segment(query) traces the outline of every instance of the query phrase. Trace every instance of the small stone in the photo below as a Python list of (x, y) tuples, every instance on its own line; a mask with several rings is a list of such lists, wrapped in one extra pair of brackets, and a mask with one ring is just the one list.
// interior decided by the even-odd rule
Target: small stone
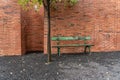
[(111, 64), (113, 65), (115, 63), (112, 62)]
[(10, 72), (11, 75), (14, 73)]
[(22, 70), (25, 71), (25, 69)]
[(57, 76), (59, 74), (57, 71)]
[(51, 64), (51, 62), (50, 62), (46, 63), (44, 64), (47, 65)]
[(25, 61), (22, 62), (25, 63)]
[(107, 71), (106, 74), (109, 74)]
[(4, 75), (0, 75), (2, 77), (4, 77)]
[(12, 62), (7, 62), (10, 63)]
[(47, 73), (44, 74), (47, 76)]
[(38, 63), (35, 64), (38, 65)]
[(81, 66), (81, 64), (78, 65)]
[(21, 74), (23, 71), (20, 71)]

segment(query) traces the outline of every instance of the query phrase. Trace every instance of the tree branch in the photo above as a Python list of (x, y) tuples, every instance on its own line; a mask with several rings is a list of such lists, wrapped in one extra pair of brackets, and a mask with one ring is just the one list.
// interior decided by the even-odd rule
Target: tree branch
[(46, 10), (48, 10), (47, 1), (48, 0), (43, 0), (43, 5)]

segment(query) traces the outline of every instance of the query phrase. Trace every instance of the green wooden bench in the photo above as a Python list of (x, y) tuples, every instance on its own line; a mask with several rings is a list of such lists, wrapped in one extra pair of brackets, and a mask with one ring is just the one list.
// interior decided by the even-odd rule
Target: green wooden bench
[[(57, 44), (52, 46), (52, 48), (57, 48), (58, 55), (60, 56), (60, 48), (67, 47), (84, 47), (84, 53), (89, 53), (90, 54), (91, 53), (90, 49), (92, 48), (90, 47), (95, 45), (91, 44), (87, 44), (87, 41), (91, 39), (91, 37), (89, 36), (84, 37), (78, 36), (70, 37), (60, 36), (56, 36), (51, 38), (52, 41), (56, 41), (57, 43)], [(75, 41), (79, 40), (84, 41), (81, 45), (80, 43), (78, 44), (60, 44), (60, 41), (72, 41), (73, 40), (77, 40)]]

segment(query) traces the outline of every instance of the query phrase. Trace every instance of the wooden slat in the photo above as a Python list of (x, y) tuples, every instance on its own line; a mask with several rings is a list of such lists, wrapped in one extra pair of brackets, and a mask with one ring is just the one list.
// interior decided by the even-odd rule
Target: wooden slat
[(50, 39), (54, 41), (67, 40), (90, 40), (92, 38), (89, 36), (83, 37), (77, 36), (73, 37), (69, 37), (65, 36), (67, 37), (63, 36), (65, 37), (53, 37)]
[(95, 46), (92, 44), (68, 44), (64, 45), (55, 45), (51, 47), (75, 47), (88, 46)]

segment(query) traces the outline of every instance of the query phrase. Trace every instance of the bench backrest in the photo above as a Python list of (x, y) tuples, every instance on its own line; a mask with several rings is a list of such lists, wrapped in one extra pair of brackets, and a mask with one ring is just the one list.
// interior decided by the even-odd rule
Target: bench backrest
[(80, 37), (82, 36), (69, 37), (61, 36), (57, 36), (59, 37), (52, 37), (51, 40), (55, 41), (59, 41), (72, 40), (86, 40), (84, 41), (89, 40), (92, 38), (90, 36)]

